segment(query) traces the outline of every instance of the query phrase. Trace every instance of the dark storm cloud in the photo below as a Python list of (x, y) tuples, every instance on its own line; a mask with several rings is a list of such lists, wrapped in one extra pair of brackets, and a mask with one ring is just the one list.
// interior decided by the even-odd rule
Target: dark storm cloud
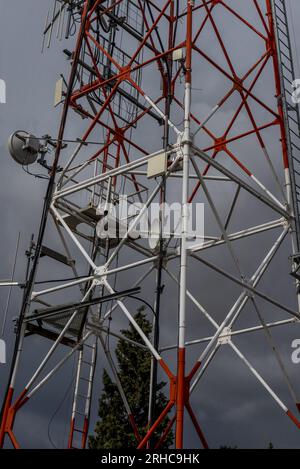
[[(28, 176), (8, 156), (6, 141), (11, 132), (17, 129), (29, 130), (38, 136), (48, 133), (56, 136), (60, 112), (52, 108), (54, 84), (60, 72), (67, 74), (68, 67), (60, 51), (62, 44), (54, 46), (43, 55), (40, 54), (41, 44), (41, 34), (47, 10), (52, 1), (20, 0), (0, 1), (0, 78), (5, 79), (7, 84), (7, 104), (0, 107), (0, 154), (1, 162), (0, 185), (1, 255), (0, 278), (7, 278), (11, 269), (12, 259), (18, 232), (21, 231), (21, 254), (27, 248), (31, 233), (37, 231), (46, 182)], [(197, 413), (209, 440), (216, 447), (227, 444), (242, 447), (266, 447), (271, 440), (276, 447), (299, 447), (299, 432), (268, 397), (261, 387), (230, 349), (222, 347), (192, 399)], [(70, 364), (64, 373), (58, 374), (48, 386), (18, 416), (16, 431), (23, 447), (49, 447), (47, 429), (50, 418), (57, 409), (73, 376), (74, 365)], [(209, 304), (213, 317), (219, 322), (240, 292), (225, 282), (212, 285), (209, 273), (192, 261), (189, 289), (196, 295), (200, 288), (203, 305)], [(267, 346), (262, 333), (235, 342), (286, 402), (291, 401)], [(269, 294), (277, 290), (277, 296), (284, 303), (295, 308), (295, 297), (292, 282), (288, 276), (289, 268), (290, 245), (286, 241), (267, 279), (272, 280), (272, 288)], [(161, 346), (176, 343), (176, 329), (171, 325), (177, 321), (177, 297), (169, 295), (163, 298), (162, 310), (167, 312), (162, 318)], [(31, 371), (48, 349), (48, 344), (41, 338), (36, 337), (26, 343), (19, 383), (25, 383)], [(216, 75), (215, 81), (207, 81), (200, 74), (202, 92), (195, 93), (194, 107), (200, 106), (199, 115), (204, 116), (215, 103), (219, 83)], [(291, 375), (296, 383), (299, 368), (290, 362), (290, 343), (299, 331), (286, 328), (279, 334), (273, 332)], [(56, 445), (62, 445), (70, 410), (71, 395), (69, 392), (51, 427)], [(250, 252), (239, 252), (246, 272), (251, 274), (257, 266), (257, 260), (265, 254), (273, 239), (267, 236), (259, 246), (253, 246), (254, 257)], [(199, 318), (200, 313), (189, 303), (189, 327), (193, 339), (201, 335), (210, 334), (214, 331), (204, 320)], [(6, 336), (10, 354), (13, 341), (11, 319), (18, 314), (20, 303), (20, 293), (16, 293), (12, 299)], [(240, 64), (247, 63), (246, 51), (256, 46), (245, 42), (237, 48), (236, 59)], [(243, 327), (255, 323), (254, 312), (248, 307), (238, 323)], [(24, 261), (20, 254), (15, 277), (22, 280), (24, 273)], [(192, 447), (199, 444), (193, 432), (189, 427), (187, 446)], [(217, 123), (221, 126), (231, 113), (230, 109), (220, 112)], [(261, 305), (268, 319), (274, 314), (273, 309), (262, 301)], [(101, 369), (105, 362), (101, 356), (97, 374), (98, 390), (101, 386)], [(295, 16), (300, 14), (300, 6), (298, 0), (290, 0)], [(148, 146), (160, 144), (151, 132), (146, 137)], [(154, 91), (156, 85), (150, 73), (146, 80), (147, 88)], [(190, 350), (191, 359), (199, 356), (202, 346), (197, 346)], [(216, 262), (224, 267), (230, 266), (230, 261), (225, 255)], [(96, 418), (97, 396), (95, 392), (91, 429)], [(8, 367), (0, 366), (1, 382), (5, 381)], [(0, 297), (2, 312), (5, 304), (6, 291), (0, 290)], [(50, 275), (52, 267), (48, 266), (42, 273)], [(261, 289), (267, 292), (269, 285), (262, 282)], [(263, 174), (264, 181), (271, 181), (268, 174)], [(247, 0), (242, 0), (243, 8), (247, 10)], [(166, 288), (173, 284), (165, 278)], [(277, 142), (272, 142), (272, 148), (278, 148)], [(254, 203), (252, 213), (254, 218), (256, 207)], [(224, 17), (222, 27), (228, 26)], [(125, 325), (126, 321), (121, 319), (120, 324)], [(231, 38), (235, 40), (233, 28)], [(243, 220), (247, 226), (248, 218)], [(178, 271), (178, 265), (172, 271)]]

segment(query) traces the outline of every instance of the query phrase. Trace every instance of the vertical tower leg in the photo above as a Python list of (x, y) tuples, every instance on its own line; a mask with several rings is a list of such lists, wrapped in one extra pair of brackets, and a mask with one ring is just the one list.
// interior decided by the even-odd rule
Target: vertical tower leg
[(180, 275), (180, 293), (179, 316), (179, 331), (178, 354), (177, 383), (176, 412), (176, 448), (179, 449), (183, 447), (184, 409), (185, 405), (185, 351), (186, 307), (186, 291), (187, 269), (187, 238), (189, 210), (189, 197), (188, 193), (189, 183), (189, 167), (191, 147), (191, 130), (190, 126), (191, 108), (192, 44), (192, 15), (194, 0), (188, 0), (187, 5), (187, 21), (186, 44), (186, 62), (185, 81), (184, 120), (183, 145), (183, 166), (182, 189), (182, 217), (181, 240)]

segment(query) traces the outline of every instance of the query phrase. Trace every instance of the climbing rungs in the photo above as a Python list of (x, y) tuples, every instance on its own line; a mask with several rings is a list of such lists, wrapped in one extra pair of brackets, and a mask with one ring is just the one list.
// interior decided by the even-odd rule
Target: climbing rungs
[(282, 103), (284, 107), (284, 111), (286, 116), (286, 133), (288, 141), (290, 170), (291, 174), (292, 195), (295, 207), (296, 227), (298, 245), (300, 246), (300, 226), (299, 222), (300, 208), (300, 155), (297, 153), (300, 152), (300, 121), (299, 110), (297, 106), (294, 107), (292, 101), (292, 83), (295, 78), (295, 73), (293, 63), (293, 56), (289, 32), (289, 24), (286, 4), (286, 0), (274, 0), (274, 8), (276, 17), (275, 25), (277, 34), (278, 54), (280, 68), (282, 91)]
[(77, 410), (76, 409), (74, 413), (80, 415), (84, 417), (86, 417), (86, 414)]
[(81, 363), (91, 366), (93, 365), (93, 363), (83, 360), (82, 359)]
[(88, 397), (89, 396), (78, 393), (77, 396), (78, 397), (82, 398), (87, 399)]
[(80, 380), (84, 380), (83, 381), (91, 383), (93, 381), (87, 378), (81, 377), (80, 376)]

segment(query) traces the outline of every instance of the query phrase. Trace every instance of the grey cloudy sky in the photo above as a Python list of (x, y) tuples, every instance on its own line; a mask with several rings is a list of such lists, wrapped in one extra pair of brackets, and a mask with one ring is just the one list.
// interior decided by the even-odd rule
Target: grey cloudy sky
[[(65, 44), (54, 42), (50, 50), (41, 55), (42, 31), (46, 14), (53, 0), (0, 0), (0, 78), (7, 82), (7, 105), (0, 105), (0, 199), (1, 255), (0, 278), (9, 278), (17, 236), (21, 232), (20, 253), (15, 277), (20, 280), (24, 277), (25, 261), (23, 253), (28, 246), (31, 234), (38, 229), (46, 182), (29, 176), (9, 157), (7, 149), (7, 137), (17, 129), (31, 130), (38, 137), (46, 133), (56, 136), (61, 110), (53, 108), (53, 96), (54, 84), (60, 72), (67, 75), (68, 67), (62, 53)], [(289, 447), (300, 448), (299, 431), (274, 403), (229, 348), (224, 348), (211, 365), (192, 401), (211, 446), (234, 445), (241, 447), (267, 447), (270, 440), (277, 447)], [(53, 382), (24, 407), (16, 422), (16, 433), (23, 448), (51, 447), (47, 433), (49, 420), (66, 394), (66, 398), (52, 422), (51, 433), (56, 444), (61, 446), (66, 444), (68, 420), (70, 416), (71, 392), (67, 393), (74, 370), (74, 362), (57, 375)], [(216, 280), (201, 266), (193, 262), (189, 277), (189, 288), (195, 295), (201, 286), (201, 301), (213, 311), (217, 320), (224, 316), (223, 311), (228, 309), (239, 290), (228, 283)], [(284, 400), (291, 405), (289, 395), (278, 368), (262, 334), (236, 339), (236, 342)], [(286, 240), (268, 276), (268, 283), (262, 281), (260, 289), (270, 294), (277, 292), (277, 299), (295, 308), (295, 297), (293, 283), (289, 276), (290, 264), (288, 257), (291, 253), (290, 243)], [(274, 337), (277, 342), (288, 369), (300, 394), (299, 367), (291, 363), (291, 341), (300, 336), (300, 327), (295, 327), (274, 332)], [(26, 342), (23, 362), (18, 381), (20, 388), (50, 345), (37, 336)], [(215, 103), (219, 84), (217, 76), (206, 80), (201, 77), (199, 68), (199, 87), (203, 92), (195, 92), (194, 105), (202, 118)], [(259, 246), (250, 241), (245, 252), (242, 245), (236, 247), (243, 266), (248, 275), (255, 270), (257, 259), (262, 257), (273, 238), (262, 237)], [(162, 345), (168, 345), (176, 342), (176, 337), (169, 334), (173, 319), (168, 312), (177, 309), (177, 297), (167, 295), (163, 297), (162, 310), (167, 312), (162, 317)], [(17, 292), (12, 297), (5, 337), (10, 355), (14, 338), (12, 320), (19, 312), (21, 293)], [(199, 337), (197, 330), (201, 329), (202, 335), (213, 332), (197, 314), (194, 307), (189, 312), (190, 339)], [(256, 47), (245, 38), (234, 49), (235, 61), (247, 64), (246, 56)], [(299, 29), (300, 7), (298, 0), (287, 0), (292, 7), (296, 33)], [(244, 221), (259, 220), (256, 204), (249, 204)], [(188, 425), (186, 446), (193, 447), (198, 444), (195, 434)], [(265, 318), (283, 317), (263, 302)], [(3, 392), (8, 366), (0, 365), (1, 386), (0, 397)], [(100, 356), (95, 390), (101, 389), (101, 371), (104, 361)], [(4, 312), (7, 290), (0, 289), (0, 317)], [(228, 117), (230, 108), (219, 114), (215, 125), (220, 127)], [(228, 267), (228, 258), (219, 250), (218, 266)], [(150, 90), (156, 87), (153, 74), (145, 78), (145, 85)], [(95, 421), (98, 396), (96, 391), (93, 405), (91, 429)], [(156, 137), (150, 133), (144, 137), (148, 144), (156, 145)], [(198, 357), (201, 348), (190, 351), (190, 360)], [(240, 0), (240, 5), (247, 11), (250, 0)], [(223, 28), (230, 28), (229, 17), (223, 17)], [(277, 141), (271, 141), (270, 147), (279, 152)], [(238, 326), (250, 325), (251, 321), (242, 319)], [(230, 38), (235, 41), (235, 29), (231, 28)], [(247, 148), (243, 150), (244, 159), (250, 158)], [(241, 214), (247, 202), (242, 197)], [(165, 279), (166, 289), (171, 288), (170, 280)], [(297, 34), (298, 48), (300, 52), (300, 35)], [(263, 181), (268, 181), (268, 176), (262, 172)], [(251, 311), (246, 308), (244, 316), (251, 315)], [(209, 47), (210, 39), (208, 34), (205, 46)], [(227, 202), (220, 199), (220, 207)], [(258, 165), (251, 169), (259, 169), (259, 163), (252, 163)], [(263, 88), (268, 86), (267, 77)]]

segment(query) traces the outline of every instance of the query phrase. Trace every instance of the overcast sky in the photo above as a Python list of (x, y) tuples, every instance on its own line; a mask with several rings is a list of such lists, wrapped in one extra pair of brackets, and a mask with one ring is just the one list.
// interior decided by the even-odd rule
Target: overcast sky
[[(24, 251), (28, 246), (31, 234), (37, 232), (47, 181), (30, 177), (10, 157), (7, 150), (7, 141), (10, 134), (17, 129), (29, 130), (38, 136), (46, 134), (57, 135), (61, 109), (53, 109), (54, 85), (60, 73), (68, 74), (68, 66), (62, 53), (65, 44), (54, 41), (50, 49), (41, 55), (42, 33), (46, 13), (53, 0), (0, 0), (0, 78), (5, 80), (7, 85), (7, 104), (0, 104), (0, 199), (1, 255), (0, 279), (10, 278), (18, 232), (22, 234), (15, 278), (24, 279), (25, 263)], [(210, 367), (192, 401), (211, 446), (231, 445), (241, 447), (267, 447), (271, 440), (276, 448), (300, 448), (299, 431), (282, 412), (228, 347), (224, 347)], [(16, 422), (16, 433), (23, 448), (51, 447), (48, 436), (48, 424), (53, 413), (58, 410), (51, 424), (51, 436), (58, 447), (66, 444), (72, 394), (68, 392), (74, 371), (74, 363), (71, 363), (22, 410)], [(220, 320), (240, 291), (227, 282), (218, 280), (193, 261), (189, 276), (189, 289), (196, 295), (201, 287), (201, 302), (214, 311), (216, 320)], [(234, 341), (255, 365), (280, 396), (295, 412), (284, 381), (262, 333)], [(288, 239), (280, 251), (268, 276), (268, 282), (261, 282), (260, 289), (271, 295), (275, 293), (278, 300), (295, 309), (294, 283), (289, 275), (291, 248)], [(220, 84), (217, 77), (207, 73), (206, 82), (199, 67), (199, 73), (193, 86), (202, 92), (195, 90), (193, 106), (201, 117), (214, 105)], [(300, 327), (294, 326), (274, 331), (274, 337), (297, 389), (300, 394), (299, 367), (291, 362), (291, 341), (300, 337)], [(34, 367), (49, 347), (49, 343), (37, 336), (27, 340), (18, 382), (18, 390), (22, 388)], [(255, 54), (256, 43), (249, 40), (248, 36), (236, 38), (230, 16), (222, 17), (222, 28), (229, 31), (228, 36), (232, 43), (232, 53), (238, 63), (247, 65), (247, 57)], [(240, 245), (237, 250), (246, 273), (251, 274), (276, 237), (261, 237), (259, 246), (250, 240), (246, 250)], [(172, 315), (168, 314), (177, 308), (177, 299), (175, 294), (162, 296), (162, 345), (174, 344)], [(240, 211), (242, 220), (233, 220), (233, 230), (252, 220), (263, 221), (264, 213), (258, 206), (242, 197)], [(9, 360), (14, 339), (12, 319), (19, 314), (21, 292), (14, 292), (10, 304), (8, 321), (4, 337), (7, 342)], [(212, 332), (197, 313), (194, 307), (189, 312), (189, 338), (193, 339)], [(91, 431), (96, 418), (97, 400), (101, 387), (101, 375), (104, 361), (101, 355), (96, 375), (95, 397), (93, 405)], [(300, 17), (299, 0), (288, 0), (288, 4), (292, 7), (298, 52), (300, 48), (299, 26), (296, 19)], [(251, 162), (252, 169), (260, 171), (260, 162), (252, 158), (252, 150), (246, 146), (240, 150), (242, 161)], [(267, 319), (285, 317), (265, 303), (260, 303)], [(186, 446), (193, 447), (199, 443), (188, 421)], [(219, 200), (219, 208), (225, 206), (232, 194), (229, 190), (220, 194), (217, 188), (215, 193)], [(213, 256), (220, 266), (227, 267), (229, 262), (222, 250)], [(0, 365), (1, 387), (2, 396), (9, 365)], [(0, 318), (5, 310), (7, 290), (0, 289)], [(279, 144), (270, 134), (266, 137), (275, 155), (280, 152)], [(227, 120), (230, 112), (228, 107), (215, 122), (216, 128)], [(156, 133), (142, 137), (149, 145), (158, 146)], [(156, 85), (151, 72), (145, 79), (145, 86), (152, 91)], [(240, 6), (246, 12), (254, 3), (250, 0), (239, 0)], [(270, 75), (266, 76), (259, 93), (268, 92)], [(201, 348), (190, 351), (189, 364), (199, 355)], [(267, 173), (262, 169), (260, 174), (264, 183), (269, 181)], [(211, 40), (208, 33), (203, 47), (209, 47)], [(172, 287), (171, 281), (165, 279), (166, 291)], [(238, 326), (249, 325), (252, 321), (245, 319)], [(124, 279), (124, 287), (132, 286), (129, 280)], [(245, 308), (245, 316), (251, 314), (250, 308)], [(73, 132), (80, 125), (74, 122)], [(281, 163), (275, 162), (278, 171)], [(48, 272), (53, 271), (50, 264)]]

